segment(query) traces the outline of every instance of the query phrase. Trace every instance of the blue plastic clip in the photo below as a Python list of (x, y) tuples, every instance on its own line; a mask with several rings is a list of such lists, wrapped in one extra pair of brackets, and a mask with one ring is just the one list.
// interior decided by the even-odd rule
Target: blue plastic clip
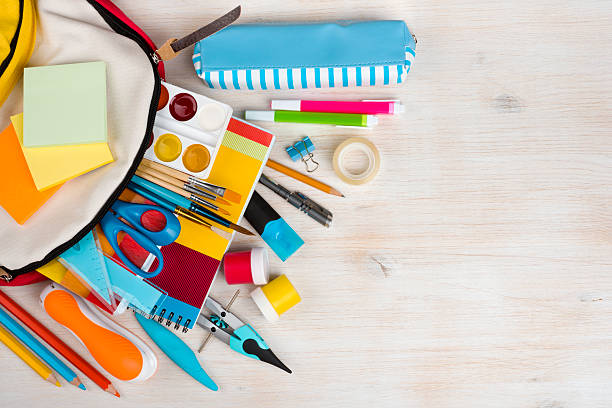
[[(305, 136), (302, 140), (295, 143), (294, 145), (286, 147), (286, 150), (292, 160), (296, 161), (300, 158), (305, 164), (307, 172), (313, 172), (319, 167), (319, 163), (315, 161), (312, 153), (315, 149), (314, 145), (308, 136)], [(312, 162), (314, 164), (314, 168), (311, 169), (308, 162)]]

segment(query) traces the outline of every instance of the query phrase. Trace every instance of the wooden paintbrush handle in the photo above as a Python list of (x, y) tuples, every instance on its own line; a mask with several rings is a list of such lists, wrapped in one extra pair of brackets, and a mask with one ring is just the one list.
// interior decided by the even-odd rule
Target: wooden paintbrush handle
[(141, 164), (149, 168), (175, 178), (184, 182), (189, 182), (189, 175), (178, 170), (173, 169), (163, 165), (164, 164), (157, 163), (148, 159), (143, 159)]
[[(139, 168), (138, 171), (149, 175), (158, 179), (166, 182), (179, 188), (183, 191), (193, 194), (186, 197), (191, 199), (192, 195), (195, 195), (201, 198), (214, 201), (218, 200), (218, 201), (224, 204), (231, 204), (228, 202), (220, 198), (218, 199), (213, 194), (200, 190), (196, 187), (187, 184), (170, 176), (157, 171), (149, 167), (145, 167), (143, 168)], [(213, 206), (215, 210), (219, 210), (217, 206)]]
[(183, 188), (184, 182), (173, 177), (169, 175), (165, 174), (150, 167), (143, 167), (138, 170), (143, 172), (159, 179), (167, 182), (179, 188)]

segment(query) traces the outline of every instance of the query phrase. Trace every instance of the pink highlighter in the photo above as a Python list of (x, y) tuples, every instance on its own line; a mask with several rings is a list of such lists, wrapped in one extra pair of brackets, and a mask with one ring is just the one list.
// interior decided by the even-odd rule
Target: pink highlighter
[(367, 114), (396, 114), (404, 112), (404, 107), (398, 100), (374, 100), (352, 101), (324, 101), (302, 100), (271, 100), (271, 110), (283, 110), (290, 111), (313, 112), (340, 113)]

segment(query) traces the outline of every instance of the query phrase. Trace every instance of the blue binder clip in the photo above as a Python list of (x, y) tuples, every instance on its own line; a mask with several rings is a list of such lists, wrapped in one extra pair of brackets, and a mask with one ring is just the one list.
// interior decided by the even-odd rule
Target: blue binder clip
[[(316, 149), (308, 136), (305, 136), (302, 140), (295, 143), (294, 145), (286, 147), (286, 150), (290, 157), (293, 161), (297, 161), (299, 159), (304, 162), (307, 172), (312, 172), (316, 170), (319, 166), (318, 162), (314, 160), (314, 156), (312, 152)], [(314, 169), (310, 167), (310, 161), (314, 165)]]

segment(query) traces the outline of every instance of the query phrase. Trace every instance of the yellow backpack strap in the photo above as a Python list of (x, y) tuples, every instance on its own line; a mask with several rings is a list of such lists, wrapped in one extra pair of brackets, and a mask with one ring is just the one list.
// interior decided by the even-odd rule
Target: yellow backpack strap
[(34, 47), (36, 34), (36, 16), (34, 0), (2, 0), (5, 4), (0, 14), (0, 106), (2, 105), (23, 73), (23, 69), (27, 63), (30, 57)]

